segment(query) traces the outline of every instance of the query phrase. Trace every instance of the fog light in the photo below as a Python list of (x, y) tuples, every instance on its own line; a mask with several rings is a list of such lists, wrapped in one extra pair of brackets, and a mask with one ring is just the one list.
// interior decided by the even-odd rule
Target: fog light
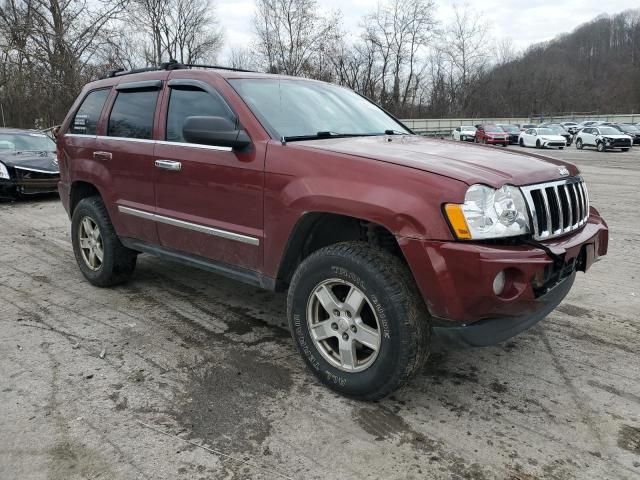
[(494, 279), (493, 284), (493, 290), (495, 295), (499, 295), (504, 292), (503, 291), (505, 286), (505, 273), (506, 272), (502, 271), (498, 273)]

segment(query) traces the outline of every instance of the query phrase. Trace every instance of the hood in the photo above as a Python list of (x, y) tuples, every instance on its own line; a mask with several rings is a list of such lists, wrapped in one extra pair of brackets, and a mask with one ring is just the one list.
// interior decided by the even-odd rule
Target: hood
[(13, 151), (5, 153), (0, 151), (0, 161), (8, 167), (37, 171), (47, 173), (59, 173), (59, 168), (56, 155), (56, 152), (42, 151), (27, 151), (19, 152)]
[(623, 134), (622, 133), (618, 134), (600, 134), (599, 136), (608, 138), (619, 139), (624, 139), (631, 138), (631, 135), (627, 134)]
[(505, 184), (522, 185), (548, 181), (562, 178), (561, 167), (566, 167), (570, 175), (578, 175), (578, 169), (572, 164), (536, 154), (493, 147), (432, 139), (418, 136), (372, 136), (314, 140), (290, 144), (298, 147), (323, 150), (357, 156), (404, 166), (448, 177), (465, 182), (469, 185), (480, 183), (499, 188)]

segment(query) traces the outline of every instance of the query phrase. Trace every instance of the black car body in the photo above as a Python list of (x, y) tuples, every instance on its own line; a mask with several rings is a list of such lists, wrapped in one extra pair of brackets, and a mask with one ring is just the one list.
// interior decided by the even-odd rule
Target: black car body
[(57, 184), (59, 180), (59, 171), (55, 144), (51, 138), (40, 132), (33, 130), (27, 130), (0, 128), (0, 197), (11, 198), (28, 195), (51, 193), (57, 192)]
[(510, 124), (498, 124), (498, 126), (502, 128), (509, 136), (509, 144), (518, 144), (519, 138), (520, 133), (521, 133), (520, 129), (518, 125)]
[(640, 145), (640, 128), (633, 125), (625, 124), (610, 124), (610, 126), (631, 137), (633, 141), (633, 145)]

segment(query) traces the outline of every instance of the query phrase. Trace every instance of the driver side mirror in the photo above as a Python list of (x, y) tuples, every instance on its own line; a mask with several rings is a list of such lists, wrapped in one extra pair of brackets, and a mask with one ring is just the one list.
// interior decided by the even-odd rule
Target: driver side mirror
[(251, 144), (250, 138), (244, 129), (239, 128), (227, 118), (211, 116), (190, 116), (185, 119), (183, 126), (183, 136), (186, 142), (216, 146), (229, 147), (236, 149), (241, 149), (246, 147)]

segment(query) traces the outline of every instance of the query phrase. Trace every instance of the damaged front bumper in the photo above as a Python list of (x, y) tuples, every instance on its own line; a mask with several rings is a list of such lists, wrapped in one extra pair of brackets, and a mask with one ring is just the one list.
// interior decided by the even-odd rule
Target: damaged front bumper
[[(543, 318), (557, 306), (569, 291), (578, 271), (586, 272), (597, 259), (608, 252), (608, 227), (595, 208), (591, 208), (589, 217), (584, 227), (572, 234), (539, 243), (497, 244), (478, 242), (455, 242), (403, 240), (401, 246), (432, 317), (434, 337), (452, 346), (491, 345), (504, 340), (530, 327)], [(496, 290), (496, 280), (500, 276), (504, 287)]]

